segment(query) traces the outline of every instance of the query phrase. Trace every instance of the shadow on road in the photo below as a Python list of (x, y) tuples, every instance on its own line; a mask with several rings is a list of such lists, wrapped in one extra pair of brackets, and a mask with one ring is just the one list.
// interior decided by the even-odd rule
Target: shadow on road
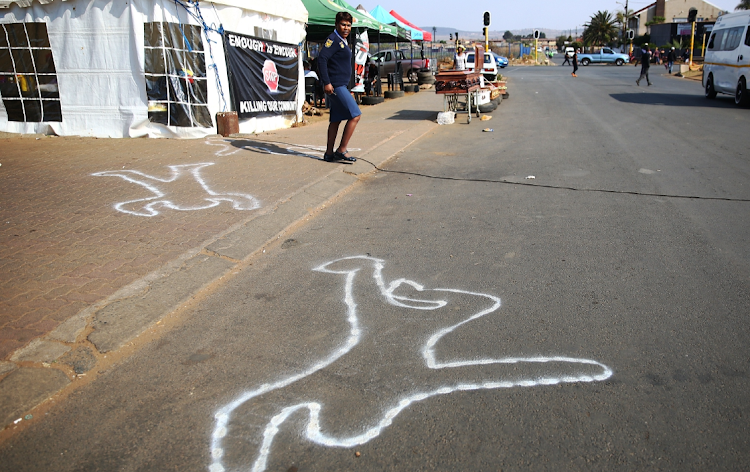
[(395, 114), (387, 119), (389, 120), (414, 120), (435, 121), (437, 116), (437, 111), (427, 110), (400, 110)]
[(619, 102), (649, 105), (656, 105), (682, 107), (700, 107), (723, 108), (734, 108), (735, 106), (732, 98), (728, 96), (725, 97), (719, 96), (714, 100), (710, 100), (700, 95), (663, 93), (617, 93), (609, 95)]
[(262, 154), (280, 155), (305, 157), (318, 160), (322, 160), (323, 149), (317, 149), (313, 146), (309, 146), (261, 141), (246, 140), (232, 140), (231, 145), (238, 148)]

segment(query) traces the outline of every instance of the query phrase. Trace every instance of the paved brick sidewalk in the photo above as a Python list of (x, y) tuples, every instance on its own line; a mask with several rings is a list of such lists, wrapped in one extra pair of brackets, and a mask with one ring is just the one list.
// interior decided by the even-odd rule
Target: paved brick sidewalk
[[(88, 305), (111, 295), (119, 288), (141, 277), (216, 234), (245, 219), (256, 204), (261, 207), (273, 204), (287, 194), (332, 170), (331, 166), (310, 159), (282, 157), (235, 149), (218, 139), (203, 141), (150, 140), (111, 140), (76, 138), (11, 138), (2, 140), (0, 207), (0, 270), (4, 275), (0, 284), (0, 358), (8, 358), (11, 353), (34, 338), (45, 334)], [(196, 177), (202, 178), (212, 191), (245, 194), (249, 196), (233, 196), (242, 209), (236, 210), (228, 200), (205, 210), (183, 211), (171, 209), (162, 203), (146, 209), (143, 202), (127, 203), (120, 212), (112, 206), (118, 203), (153, 197), (152, 190), (124, 178), (135, 179), (167, 194), (157, 200), (168, 200), (183, 208), (198, 208), (212, 204)], [(200, 168), (182, 167), (180, 177), (169, 183), (171, 166), (197, 163), (213, 164)], [(110, 170), (110, 175), (93, 175)]]
[[(92, 312), (101, 309), (116, 292), (176, 260), (211, 248), (211, 244), (263, 214), (273, 214), (278, 205), (307, 187), (346, 172), (349, 176), (371, 171), (373, 167), (361, 161), (351, 165), (327, 163), (321, 160), (327, 123), (323, 122), (299, 128), (225, 139), (217, 135), (203, 140), (103, 139), (70, 137), (0, 136), (0, 340), (0, 398), (5, 377), (19, 367), (35, 375), (40, 359), (13, 357), (33, 340), (51, 336), (67, 351), (76, 347), (75, 339), (55, 339), (53, 331), (63, 323), (86, 312), (90, 324)], [(420, 93), (372, 107), (363, 107), (363, 117), (349, 147), (359, 156), (380, 150), (382, 157), (390, 156), (433, 127), (437, 109), (443, 103), (432, 93)], [(219, 256), (232, 261), (231, 252)], [(33, 375), (24, 382), (34, 384)]]
[[(47, 333), (74, 314), (179, 255), (247, 218), (256, 203), (261, 210), (333, 171), (338, 166), (319, 161), (326, 122), (301, 128), (268, 133), (249, 139), (223, 139), (218, 136), (202, 140), (110, 139), (41, 137), (11, 137), (0, 140), (0, 274), (0, 359), (7, 359), (14, 350)], [(402, 103), (398, 101), (366, 109), (351, 145), (365, 150), (398, 131), (399, 121), (389, 121), (380, 115), (398, 116), (403, 110), (393, 109)], [(149, 201), (123, 205), (118, 212), (114, 204), (156, 196), (145, 184), (166, 194), (159, 201), (167, 200), (183, 209), (212, 205), (200, 179), (211, 192), (242, 195), (227, 195), (213, 208), (192, 211), (171, 209), (163, 202), (144, 208)], [(202, 163), (211, 164), (201, 168), (181, 167), (179, 176), (173, 183), (170, 167)], [(303, 147), (261, 143), (273, 139)]]

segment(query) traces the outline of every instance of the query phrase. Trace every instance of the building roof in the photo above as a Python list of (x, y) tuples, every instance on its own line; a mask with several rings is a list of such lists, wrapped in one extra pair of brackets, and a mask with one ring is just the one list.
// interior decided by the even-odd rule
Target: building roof
[[(632, 13), (632, 15), (636, 15), (648, 10), (651, 8), (655, 8), (656, 4), (656, 2), (654, 2)], [(716, 9), (721, 12), (722, 8), (708, 1), (704, 0), (702, 0), (703, 3), (708, 5)], [(669, 2), (671, 0), (665, 0), (665, 2)]]
[(633, 12), (632, 15), (635, 15), (647, 10), (651, 8), (656, 6), (656, 4), (655, 2), (651, 4), (638, 10)]

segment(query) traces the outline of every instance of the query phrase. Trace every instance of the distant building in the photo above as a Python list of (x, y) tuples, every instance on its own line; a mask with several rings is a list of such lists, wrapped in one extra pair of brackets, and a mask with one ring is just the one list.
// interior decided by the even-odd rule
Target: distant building
[(704, 0), (657, 0), (657, 1), (633, 13), (628, 20), (628, 28), (633, 30), (636, 36), (641, 36), (649, 32), (649, 28), (645, 25), (653, 20), (654, 17), (663, 17), (665, 20), (665, 24), (674, 24), (687, 23), (688, 13), (691, 8), (697, 8), (697, 14), (696, 22), (707, 23), (713, 23), (721, 14), (726, 13), (722, 9)]

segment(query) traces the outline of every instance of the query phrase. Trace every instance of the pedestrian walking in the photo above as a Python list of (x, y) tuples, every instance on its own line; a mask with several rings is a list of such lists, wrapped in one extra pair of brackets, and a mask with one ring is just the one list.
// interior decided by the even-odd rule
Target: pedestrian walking
[(667, 56), (667, 62), (668, 70), (669, 74), (672, 74), (672, 71), (673, 65), (676, 59), (676, 54), (675, 49), (676, 48), (672, 47)]
[(639, 86), (641, 80), (646, 79), (648, 86), (652, 85), (648, 76), (650, 66), (651, 58), (651, 54), (650, 47), (647, 43), (642, 51), (641, 58), (641, 71), (639, 79), (636, 80), (637, 85)]
[[(351, 14), (347, 12), (337, 12), (335, 19), (335, 31), (328, 36), (318, 57), (318, 66), (320, 74), (320, 78), (324, 85), (324, 90), (330, 103), (330, 116), (327, 137), (327, 145), (324, 160), (331, 162), (340, 160), (354, 162), (356, 158), (348, 156), (347, 147), (362, 113), (348, 89), (352, 71), (352, 52), (346, 40), (350, 33), (353, 19)], [(339, 126), (342, 121), (346, 121), (339, 146), (334, 152), (335, 141), (338, 133)]]
[(574, 77), (578, 77), (576, 73), (578, 69), (578, 54), (579, 50), (577, 48), (574, 52), (573, 57), (573, 71), (571, 75)]
[(570, 55), (568, 51), (566, 51), (565, 54), (563, 63), (560, 65), (564, 66), (567, 62), (567, 65), (571, 65), (570, 60)]
[(653, 53), (654, 63), (656, 64), (660, 64), (660, 52), (658, 48), (655, 48), (654, 52)]

